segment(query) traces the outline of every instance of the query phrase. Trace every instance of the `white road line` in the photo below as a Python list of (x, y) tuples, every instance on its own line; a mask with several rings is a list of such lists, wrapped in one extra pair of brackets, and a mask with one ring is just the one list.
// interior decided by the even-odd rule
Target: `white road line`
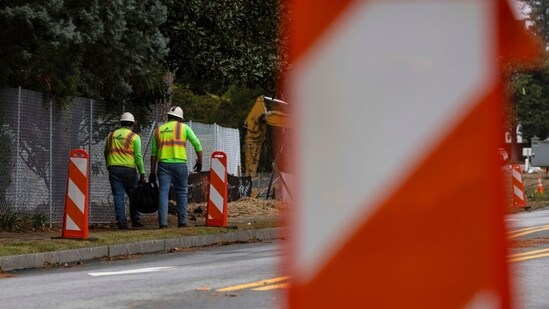
[(128, 270), (111, 272), (95, 272), (89, 273), (87, 274), (94, 277), (101, 276), (106, 276), (119, 275), (132, 274), (145, 273), (162, 271), (174, 268), (175, 267), (154, 267), (150, 268), (144, 268)]

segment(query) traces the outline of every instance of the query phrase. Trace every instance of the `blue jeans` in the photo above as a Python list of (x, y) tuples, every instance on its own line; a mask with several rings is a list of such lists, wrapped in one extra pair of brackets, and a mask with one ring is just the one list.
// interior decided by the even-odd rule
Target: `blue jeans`
[(131, 195), (138, 185), (138, 176), (136, 170), (133, 168), (121, 166), (111, 166), (108, 168), (109, 172), (109, 179), (114, 200), (115, 213), (118, 227), (127, 227), (127, 222), (125, 208), (124, 194), (128, 195), (130, 202), (130, 217), (133, 225), (140, 223), (140, 215), (134, 208), (131, 201)]
[(168, 220), (168, 204), (170, 185), (173, 184), (177, 199), (176, 199), (178, 214), (178, 224), (185, 224), (187, 219), (187, 203), (188, 181), (188, 177), (189, 175), (186, 163), (170, 163), (158, 162), (157, 174), (159, 185), (159, 207), (158, 211), (159, 225), (167, 225)]

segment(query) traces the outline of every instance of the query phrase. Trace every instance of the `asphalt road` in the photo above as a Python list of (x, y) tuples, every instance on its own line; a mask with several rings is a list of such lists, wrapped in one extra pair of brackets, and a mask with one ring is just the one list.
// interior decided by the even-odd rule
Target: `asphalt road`
[(14, 277), (0, 280), (0, 308), (184, 308), (279, 308), (287, 278), (279, 276), (278, 269), (281, 253), (278, 245), (272, 242), (244, 244), (196, 249), (192, 251), (137, 256), (114, 261), (93, 262), (66, 268), (61, 268), (13, 272)]
[[(279, 266), (283, 257), (278, 241), (257, 243), (212, 247), (170, 253), (142, 255), (112, 261), (90, 262), (65, 268), (37, 269), (11, 272), (15, 277), (0, 279), (0, 308), (281, 308), (289, 279), (280, 275)], [(511, 295), (516, 308), (538, 309), (549, 308), (549, 264), (549, 209), (509, 215), (506, 220), (510, 229), (509, 238), (520, 244), (511, 249), (508, 258), (511, 269)]]
[(510, 253), (509, 260), (511, 271), (511, 292), (516, 308), (531, 309), (545, 309), (549, 308), (549, 267), (549, 209), (535, 210), (537, 211), (519, 213), (507, 216), (507, 221), (509, 228), (509, 237), (515, 244)]
[(517, 229), (528, 227), (539, 226), (549, 224), (549, 208), (544, 208), (536, 210), (529, 212), (521, 212), (513, 214), (507, 216), (506, 220), (510, 230)]

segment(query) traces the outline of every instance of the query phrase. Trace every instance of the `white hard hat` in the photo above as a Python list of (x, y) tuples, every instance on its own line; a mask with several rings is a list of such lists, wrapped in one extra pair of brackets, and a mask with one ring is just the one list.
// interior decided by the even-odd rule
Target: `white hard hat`
[(126, 112), (122, 114), (120, 119), (121, 123), (122, 121), (129, 122), (135, 122), (135, 118), (134, 117), (131, 113), (127, 112)]
[(171, 107), (169, 112), (166, 114), (171, 115), (177, 117), (181, 119), (183, 119), (183, 111), (180, 107), (176, 106), (172, 107)]

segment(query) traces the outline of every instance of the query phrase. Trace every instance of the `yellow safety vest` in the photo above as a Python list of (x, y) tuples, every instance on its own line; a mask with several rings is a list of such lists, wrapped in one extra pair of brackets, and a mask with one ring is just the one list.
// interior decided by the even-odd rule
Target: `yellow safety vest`
[(108, 137), (108, 145), (107, 166), (121, 166), (134, 167), (136, 166), (134, 157), (135, 153), (133, 147), (134, 139), (138, 135), (127, 128), (120, 128), (110, 133)]
[(155, 136), (157, 144), (157, 152), (158, 160), (161, 161), (164, 159), (174, 159), (186, 161), (186, 131), (183, 123), (176, 121), (171, 121), (157, 128)]

